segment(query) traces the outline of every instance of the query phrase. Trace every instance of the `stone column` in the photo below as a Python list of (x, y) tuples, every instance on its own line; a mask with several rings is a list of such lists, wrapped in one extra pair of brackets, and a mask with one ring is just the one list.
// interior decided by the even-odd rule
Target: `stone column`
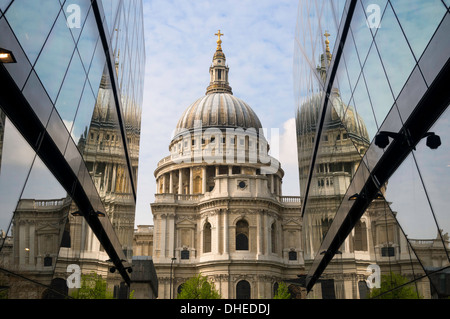
[(166, 192), (166, 177), (164, 173), (161, 177), (162, 178), (163, 188), (162, 186), (163, 190), (162, 193), (165, 194)]
[(183, 169), (179, 169), (179, 188), (178, 192), (179, 194), (183, 194)]
[(220, 246), (220, 234), (221, 218), (221, 214), (222, 210), (218, 210), (216, 215), (215, 218), (216, 220), (214, 230), (211, 235), (211, 244), (212, 246), (214, 242), (214, 246), (212, 248), (212, 252), (215, 254), (219, 254)]
[(223, 210), (223, 253), (226, 255), (230, 254), (229, 253), (229, 227), (228, 218), (229, 218), (228, 214), (228, 210)]
[(160, 215), (160, 226), (161, 224), (160, 231), (160, 259), (163, 260), (166, 258), (166, 242), (167, 224), (166, 215)]
[(191, 196), (194, 192), (193, 174), (193, 169), (194, 168), (190, 167), (190, 172), (189, 189), (189, 194), (191, 194)]
[(169, 174), (169, 193), (172, 194), (174, 193), (173, 184), (173, 172), (172, 170)]
[(263, 238), (264, 240), (263, 226), (261, 214), (263, 214), (263, 212), (257, 214), (257, 255), (258, 257), (263, 254)]
[(264, 224), (263, 229), (264, 247), (264, 253), (267, 257), (269, 254), (269, 232), (268, 217), (267, 212), (264, 212), (263, 214)]
[(168, 233), (169, 244), (168, 242), (168, 256), (166, 257), (170, 258), (175, 257), (175, 247), (174, 243), (175, 233), (175, 215), (173, 214), (169, 214), (171, 215), (167, 215), (167, 223), (166, 227), (169, 228), (165, 231)]
[(207, 173), (206, 167), (202, 167), (202, 190), (204, 195), (206, 193), (207, 181), (207, 176), (205, 175), (207, 175), (206, 171)]

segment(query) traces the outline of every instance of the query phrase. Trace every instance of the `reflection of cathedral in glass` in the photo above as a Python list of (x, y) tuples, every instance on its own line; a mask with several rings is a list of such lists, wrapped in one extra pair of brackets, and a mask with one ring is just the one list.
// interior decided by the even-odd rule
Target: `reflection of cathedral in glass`
[[(17, 64), (0, 68), (9, 90), (0, 93), (0, 262), (0, 298), (65, 298), (74, 291), (66, 280), (70, 274), (68, 265), (78, 266), (82, 274), (97, 273), (116, 297), (126, 298), (130, 285), (136, 198), (145, 53), (142, 20), (142, 1), (134, 1), (107, 3), (103, 6), (95, 1), (77, 4), (82, 17), (82, 28), (69, 28), (65, 22), (68, 5), (57, 2), (29, 3), (25, 8), (22, 1), (10, 1), (0, 5), (2, 17), (0, 24), (4, 33), (0, 41), (0, 46), (8, 45), (17, 57)], [(44, 9), (45, 15), (36, 14), (31, 17), (28, 13)], [(29, 59), (36, 65), (34, 69), (29, 68)], [(35, 50), (39, 48), (42, 54), (35, 56)], [(29, 38), (38, 39), (30, 45)], [(23, 80), (22, 74), (30, 74)], [(21, 112), (15, 112), (21, 106)]]
[[(321, 251), (321, 246), (339, 208), (345, 207), (347, 201), (355, 200), (347, 195), (360, 164), (366, 165), (363, 159), (370, 145), (370, 138), (363, 119), (358, 114), (353, 106), (343, 103), (338, 88), (333, 88), (329, 97), (328, 107), (324, 116), (322, 128), (318, 126), (324, 94), (320, 90), (316, 93), (309, 95), (299, 107), (297, 115), (297, 135), (300, 185), (302, 197), (308, 184), (308, 197), (304, 209), (302, 233), (303, 231), (305, 267), (308, 271), (317, 255), (325, 255), (327, 251)], [(383, 273), (390, 272), (399, 273), (413, 280), (425, 275), (418, 258), (427, 260), (433, 264), (441, 266), (446, 254), (445, 250), (437, 248), (431, 253), (430, 248), (440, 241), (441, 234), (437, 233), (435, 239), (419, 240), (411, 240), (410, 245), (394, 218), (397, 213), (391, 211), (390, 203), (384, 198), (385, 189), (390, 186), (386, 185), (380, 188), (379, 196), (371, 203), (339, 249), (310, 294), (316, 297), (327, 298), (366, 298), (370, 292), (366, 280), (371, 273), (367, 270), (370, 265), (378, 265)], [(330, 42), (326, 39), (326, 53), (321, 55), (321, 63), (316, 69), (317, 74), (316, 79), (322, 82), (326, 80), (326, 73), (332, 57), (328, 46)], [(421, 296), (431, 298), (428, 280), (418, 280), (416, 286)], [(314, 152), (317, 130), (322, 131), (313, 169), (310, 173), (311, 157)], [(446, 235), (446, 246), (450, 243)]]

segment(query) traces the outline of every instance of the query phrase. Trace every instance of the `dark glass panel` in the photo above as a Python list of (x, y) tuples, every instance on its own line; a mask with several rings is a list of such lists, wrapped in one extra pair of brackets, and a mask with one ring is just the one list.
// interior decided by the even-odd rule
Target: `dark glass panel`
[(53, 105), (51, 101), (34, 71), (33, 71), (28, 79), (23, 90), (23, 94), (40, 120), (45, 127), (47, 124), (53, 108)]
[(66, 127), (61, 119), (55, 109), (54, 109), (50, 117), (47, 127), (47, 131), (50, 135), (55, 143), (62, 154), (64, 154), (69, 137), (69, 133)]
[(17, 63), (13, 63), (3, 64), (3, 65), (9, 72), (19, 88), (22, 89), (31, 71), (31, 66), (27, 57), (17, 40), (13, 35), (11, 30), (8, 24), (4, 18), (0, 18), (0, 34), (2, 35), (0, 38), (0, 47), (10, 50), (13, 53)]
[(435, 78), (441, 70), (443, 65), (447, 62), (450, 55), (450, 37), (447, 36), (450, 28), (450, 11), (446, 16), (433, 37), (432, 41), (428, 45), (428, 46), (419, 63), (421, 70), (426, 81), (428, 85), (431, 85)]

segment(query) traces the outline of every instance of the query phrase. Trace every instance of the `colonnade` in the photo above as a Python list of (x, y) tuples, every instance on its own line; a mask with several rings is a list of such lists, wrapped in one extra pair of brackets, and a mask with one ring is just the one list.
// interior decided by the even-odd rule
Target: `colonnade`
[[(208, 180), (217, 176), (224, 175), (232, 176), (233, 175), (256, 175), (257, 171), (255, 168), (244, 168), (237, 166), (220, 166), (200, 166), (175, 169), (161, 174), (156, 180), (157, 194), (174, 194), (185, 195), (203, 194), (211, 190), (213, 186), (208, 187)], [(282, 180), (277, 174), (269, 174), (271, 175), (266, 175), (268, 179), (268, 186), (271, 193), (280, 196), (282, 195)], [(238, 168), (237, 172), (233, 170)], [(243, 168), (246, 172), (242, 172)]]

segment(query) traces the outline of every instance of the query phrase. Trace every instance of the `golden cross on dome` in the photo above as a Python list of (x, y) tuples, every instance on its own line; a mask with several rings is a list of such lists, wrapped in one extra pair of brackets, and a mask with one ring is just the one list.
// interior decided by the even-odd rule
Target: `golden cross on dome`
[(217, 50), (221, 50), (221, 46), (222, 42), (221, 40), (221, 36), (225, 35), (219, 31), (221, 30), (219, 30), (217, 31), (219, 32), (214, 35), (218, 36), (218, 40), (217, 43), (218, 45)]
[(329, 46), (330, 42), (328, 38), (330, 35), (327, 30), (324, 35), (326, 38), (325, 42), (326, 46), (326, 54), (329, 62), (331, 62), (331, 57), (332, 59), (331, 55), (330, 48)]

